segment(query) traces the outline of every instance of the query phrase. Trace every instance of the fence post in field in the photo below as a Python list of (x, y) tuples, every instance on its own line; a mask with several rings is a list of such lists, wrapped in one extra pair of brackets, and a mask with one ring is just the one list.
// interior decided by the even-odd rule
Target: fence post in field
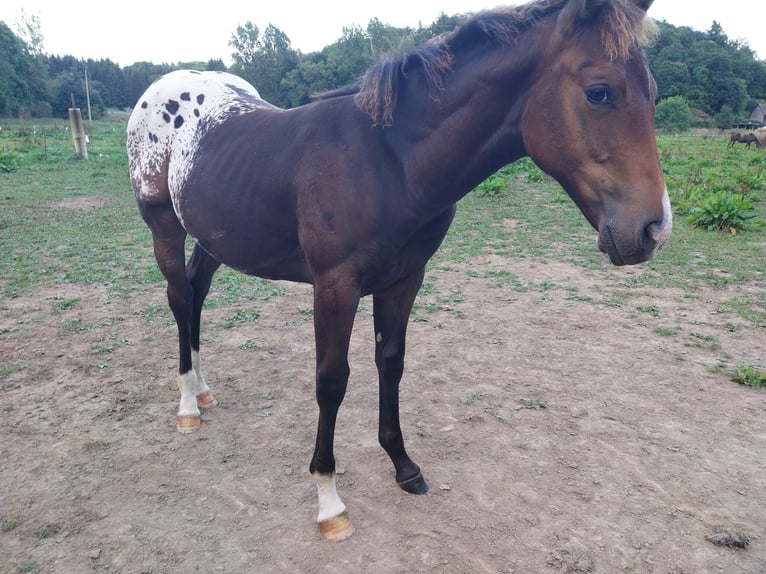
[(80, 109), (78, 108), (69, 108), (69, 117), (71, 130), (76, 152), (82, 159), (87, 160), (88, 158), (87, 145), (87, 139)]

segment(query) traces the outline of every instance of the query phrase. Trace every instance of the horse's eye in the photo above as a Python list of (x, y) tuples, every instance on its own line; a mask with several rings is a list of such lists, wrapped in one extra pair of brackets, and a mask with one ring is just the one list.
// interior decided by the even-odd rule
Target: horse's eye
[(607, 104), (613, 101), (611, 95), (610, 90), (608, 85), (601, 84), (588, 87), (585, 91), (587, 98), (590, 103), (600, 105)]

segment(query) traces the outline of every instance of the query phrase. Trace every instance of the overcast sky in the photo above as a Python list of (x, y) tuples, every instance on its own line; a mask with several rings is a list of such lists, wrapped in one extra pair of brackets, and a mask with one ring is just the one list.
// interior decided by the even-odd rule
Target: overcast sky
[[(377, 17), (383, 23), (398, 27), (429, 26), (442, 12), (449, 15), (497, 7), (498, 1), (474, 0), (417, 0), (374, 3), (361, 0), (310, 2), (301, 1), (245, 2), (241, 0), (214, 0), (211, 4), (186, 2), (137, 0), (121, 3), (87, 0), (70, 3), (60, 0), (0, 0), (0, 19), (14, 30), (22, 7), (27, 14), (40, 16), (45, 53), (96, 59), (107, 58), (124, 67), (138, 61), (161, 63), (200, 61), (219, 58), (230, 65), (232, 50), (228, 43), (238, 26), (250, 21), (263, 31), (270, 22), (290, 37), (292, 47), (305, 53), (318, 50), (340, 38), (343, 28), (356, 25), (365, 28), (370, 19)], [(706, 32), (714, 20), (718, 21), (729, 38), (746, 41), (762, 61), (766, 59), (766, 26), (762, 16), (764, 0), (656, 0), (649, 13), (656, 19)]]

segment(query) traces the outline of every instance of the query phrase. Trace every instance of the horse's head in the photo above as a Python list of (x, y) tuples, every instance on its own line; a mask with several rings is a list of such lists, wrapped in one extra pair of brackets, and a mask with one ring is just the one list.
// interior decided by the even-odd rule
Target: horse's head
[(656, 86), (640, 47), (647, 31), (653, 29), (653, 22), (645, 17), (652, 0), (569, 0), (551, 22), (544, 53), (536, 67), (536, 79), (528, 93), (522, 121), (522, 135), (527, 153), (545, 171), (558, 180), (599, 234), (598, 246), (616, 265), (633, 264), (648, 260), (669, 237), (672, 226), (671, 210), (657, 149), (654, 130), (654, 105)]

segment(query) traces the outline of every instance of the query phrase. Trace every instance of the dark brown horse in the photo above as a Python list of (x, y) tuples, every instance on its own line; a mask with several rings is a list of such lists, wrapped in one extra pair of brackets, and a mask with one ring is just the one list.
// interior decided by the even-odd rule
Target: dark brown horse
[[(376, 364), (380, 378), (379, 441), (392, 460), (398, 484), (409, 493), (425, 493), (428, 487), (417, 464), (406, 453), (399, 420), (399, 386), (403, 371), (407, 322), (428, 261), (440, 245), (452, 221), (456, 202), (500, 167), (527, 155), (562, 185), (598, 233), (598, 245), (617, 266), (649, 260), (672, 232), (671, 213), (653, 130), (656, 89), (640, 45), (656, 26), (645, 16), (651, 0), (543, 0), (523, 6), (480, 13), (449, 34), (397, 58), (377, 64), (357, 83), (297, 109), (282, 110), (262, 100), (252, 86), (229, 74), (178, 71), (161, 78), (143, 94), (129, 121), (127, 141), (132, 185), (142, 217), (152, 232), (157, 263), (167, 281), (168, 300), (178, 326), (180, 353), (178, 431), (189, 432), (199, 427), (200, 409), (216, 404), (199, 368), (200, 313), (215, 270), (223, 263), (250, 275), (313, 284), (318, 430), (310, 470), (317, 484), (320, 528), (327, 539), (341, 540), (353, 530), (335, 486), (334, 429), (349, 377), (348, 344), (360, 297), (373, 295)], [(187, 233), (197, 242), (187, 264), (183, 258)]]
[(730, 140), (726, 147), (733, 147), (737, 143), (744, 143), (746, 148), (746, 149), (750, 149), (751, 144), (755, 142), (756, 148), (760, 148), (760, 140), (755, 134), (751, 133), (747, 133), (743, 134), (739, 132), (732, 132), (730, 136)]

